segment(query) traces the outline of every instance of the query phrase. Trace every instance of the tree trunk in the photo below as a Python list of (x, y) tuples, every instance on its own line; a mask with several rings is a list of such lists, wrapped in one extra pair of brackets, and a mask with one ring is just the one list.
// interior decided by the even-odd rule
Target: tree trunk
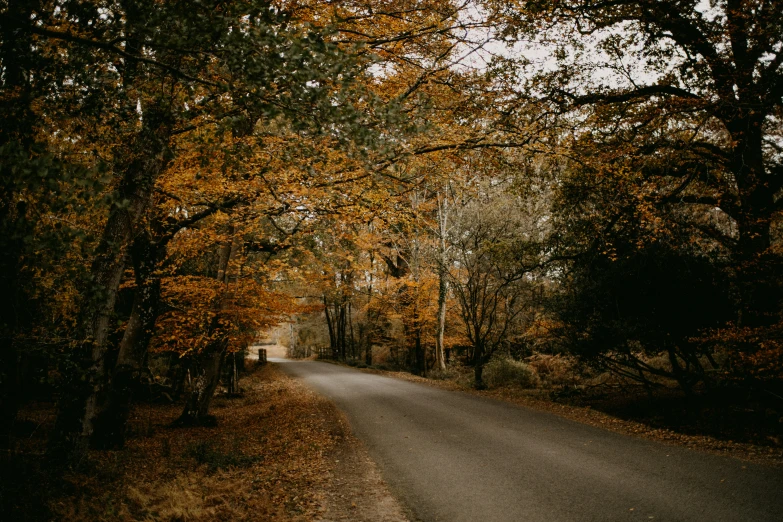
[(231, 367), (229, 370), (229, 382), (227, 388), (227, 392), (232, 395), (236, 395), (240, 394), (241, 390), (239, 386), (239, 366), (237, 362), (238, 357), (236, 352), (231, 354)]
[(92, 441), (95, 447), (104, 449), (124, 447), (125, 430), (130, 412), (133, 389), (137, 385), (158, 315), (161, 295), (161, 283), (159, 277), (152, 276), (162, 254), (159, 247), (151, 241), (149, 235), (145, 233), (137, 236), (132, 250), (137, 288), (130, 317), (120, 344), (118, 358), (113, 372), (106, 401), (96, 420)]
[(330, 305), (327, 300), (325, 294), (323, 298), (325, 316), (328, 329), (332, 359), (337, 360), (339, 357), (339, 349), (336, 334), (336, 327), (335, 320), (330, 313), (329, 309)]
[(121, 343), (117, 362), (113, 372), (106, 403), (95, 423), (95, 431), (93, 435), (93, 446), (104, 449), (124, 447), (125, 429), (130, 411), (133, 390), (137, 385), (157, 318), (160, 298), (160, 280), (156, 278), (146, 287), (138, 291), (139, 296), (135, 299), (133, 310)]
[(423, 346), (421, 340), (421, 329), (417, 326), (413, 336), (415, 336), (414, 343), (414, 347), (416, 362), (416, 373), (426, 378), (426, 354)]
[(372, 308), (371, 304), (373, 293), (373, 275), (375, 263), (374, 251), (370, 250), (369, 254), (370, 258), (369, 285), (368, 290), (367, 306), (366, 335), (364, 340), (365, 356), (365, 364), (369, 366), (373, 365), (373, 357), (372, 348), (378, 315)]
[(676, 349), (674, 346), (667, 346), (667, 352), (670, 364), (672, 368), (672, 374), (674, 378), (678, 383), (680, 387), (688, 397), (692, 396), (693, 392), (692, 384), (693, 385), (692, 377), (686, 369), (681, 366), (677, 356)]
[(487, 355), (487, 347), (477, 336), (474, 342), (474, 387), (478, 390), (486, 389), (486, 386), (483, 380), (483, 372), (485, 364), (489, 361), (489, 355)]
[[(183, 411), (176, 423), (182, 425), (215, 425), (215, 419), (208, 414), (210, 404), (220, 380), (228, 346), (228, 338), (224, 336), (205, 347), (202, 352), (193, 358), (190, 373), (190, 388), (187, 394)], [(227, 286), (230, 278), (230, 262), (237, 250), (239, 244), (232, 239), (220, 246), (217, 275), (217, 280)], [(220, 314), (214, 316), (210, 330), (217, 328)], [(229, 232), (233, 235), (234, 227), (230, 224)], [(219, 308), (223, 309), (225, 301), (220, 303)]]
[(447, 246), (446, 241), (448, 209), (447, 204), (448, 198), (438, 195), (438, 224), (439, 246), (439, 255), (438, 276), (439, 280), (438, 297), (437, 332), (436, 336), (435, 359), (436, 368), (442, 370), (446, 370), (446, 362), (444, 354), (444, 344), (445, 326), (446, 320), (448, 287)]
[(297, 350), (298, 350), (296, 339), (296, 334), (294, 328), (294, 324), (289, 322), (290, 340), (288, 349), (288, 353), (291, 358), (299, 358), (300, 356)]
[(58, 409), (57, 420), (47, 453), (53, 461), (63, 463), (78, 463), (84, 456), (93, 433), (95, 417), (98, 413), (99, 397), (104, 381), (104, 367), (109, 326), (122, 276), (126, 266), (126, 249), (135, 228), (148, 205), (155, 180), (170, 161), (165, 153), (171, 128), (163, 117), (150, 110), (145, 115), (143, 128), (129, 148), (130, 152), (123, 179), (114, 196), (115, 204), (106, 223), (91, 270), (91, 287), (86, 294), (82, 315), (83, 343), (75, 352), (74, 360), (69, 361), (70, 367), (64, 372), (68, 377)]
[(204, 353), (194, 358), (190, 370), (190, 388), (186, 394), (184, 410), (175, 423), (179, 425), (215, 425), (214, 417), (209, 415), (209, 407), (215, 391), (219, 383), (222, 369), (226, 354), (226, 340), (221, 340), (213, 346), (208, 347)]
[(373, 355), (372, 350), (373, 338), (373, 334), (375, 326), (373, 318), (373, 312), (370, 310), (367, 315), (366, 334), (362, 338), (364, 349), (365, 364), (370, 367), (373, 363)]
[(448, 289), (447, 273), (444, 267), (439, 267), (439, 274), (438, 309), (438, 317), (435, 356), (435, 363), (437, 368), (441, 370), (446, 370), (446, 363), (444, 353), (444, 341), (446, 317), (446, 301)]
[(339, 302), (335, 302), (334, 307), (335, 334), (337, 347), (337, 359), (345, 362), (347, 354), (346, 322), (346, 308), (344, 304)]
[(737, 280), (740, 300), (739, 321), (740, 326), (755, 327), (768, 326), (777, 319), (780, 291), (774, 280), (775, 272), (778, 268), (775, 256), (770, 251), (771, 242), (770, 231), (775, 205), (775, 180), (768, 176), (764, 165), (763, 144), (763, 115), (751, 109), (745, 109), (750, 115), (741, 115), (726, 124), (736, 145), (733, 150), (732, 167), (739, 190), (740, 204), (736, 217), (739, 234), (738, 249), (736, 259)]
[(349, 300), (347, 307), (347, 320), (349, 335), (348, 342), (350, 347), (351, 359), (357, 359), (358, 355), (356, 351), (356, 345), (353, 326), (352, 304)]
[(478, 390), (486, 389), (486, 386), (483, 380), (483, 376), (484, 362), (478, 359), (474, 367), (474, 388)]

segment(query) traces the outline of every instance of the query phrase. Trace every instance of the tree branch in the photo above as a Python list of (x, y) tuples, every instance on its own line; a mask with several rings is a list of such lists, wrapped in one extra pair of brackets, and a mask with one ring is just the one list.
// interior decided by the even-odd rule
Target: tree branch
[(26, 28), (31, 33), (46, 37), (83, 45), (108, 51), (129, 60), (133, 60), (154, 66), (166, 71), (179, 78), (208, 86), (217, 88), (223, 91), (228, 91), (229, 89), (227, 85), (205, 80), (189, 74), (177, 68), (155, 60), (141, 56), (129, 53), (113, 44), (89, 39), (78, 36), (62, 31), (54, 30), (32, 25), (27, 25)]
[(560, 94), (572, 100), (573, 105), (579, 107), (586, 105), (597, 103), (620, 103), (640, 98), (644, 98), (659, 95), (669, 95), (687, 99), (702, 100), (699, 96), (684, 89), (670, 85), (660, 84), (662, 85), (651, 85), (638, 88), (630, 91), (599, 94), (592, 94), (580, 96), (576, 96), (570, 93), (563, 91), (556, 91)]

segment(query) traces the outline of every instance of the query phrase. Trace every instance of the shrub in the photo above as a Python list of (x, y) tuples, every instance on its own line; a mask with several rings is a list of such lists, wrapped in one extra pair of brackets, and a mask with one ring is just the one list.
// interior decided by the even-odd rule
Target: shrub
[(536, 388), (540, 383), (540, 379), (534, 368), (525, 363), (504, 357), (497, 357), (485, 365), (483, 376), (485, 383), (489, 388), (496, 388), (514, 385), (520, 386), (523, 388)]
[(544, 383), (549, 386), (554, 386), (575, 385), (579, 380), (575, 366), (576, 362), (573, 358), (560, 355), (554, 355), (536, 354), (526, 359), (527, 364), (533, 369)]
[(468, 389), (472, 388), (474, 384), (474, 371), (472, 367), (465, 366), (459, 363), (452, 363), (447, 366), (445, 370), (435, 369), (431, 370), (428, 374), (428, 377), (434, 380), (448, 381), (457, 385), (458, 387)]
[(449, 365), (443, 371), (439, 368), (434, 369), (430, 371), (428, 375), (431, 379), (438, 380), (457, 380), (461, 376), (461, 372), (453, 365)]

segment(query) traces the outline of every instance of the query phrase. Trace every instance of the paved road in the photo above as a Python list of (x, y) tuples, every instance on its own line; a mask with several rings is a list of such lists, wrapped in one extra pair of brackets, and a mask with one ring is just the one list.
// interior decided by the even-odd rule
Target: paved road
[(445, 522), (474, 521), (706, 521), (783, 522), (783, 470), (758, 466), (728, 458), (712, 456), (626, 436), (569, 421), (556, 416), (466, 394), (447, 391), (325, 363), (276, 360), (287, 373), (301, 377), (305, 382), (334, 401), (348, 416), (355, 434), (364, 441), (394, 493), (411, 511), (414, 519)]

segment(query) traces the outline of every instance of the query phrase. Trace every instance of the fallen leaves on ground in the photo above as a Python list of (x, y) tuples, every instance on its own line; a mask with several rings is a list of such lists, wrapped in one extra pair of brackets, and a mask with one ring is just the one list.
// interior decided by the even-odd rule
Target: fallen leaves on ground
[[(242, 379), (243, 395), (235, 398), (220, 396), (215, 398), (212, 411), (217, 420), (217, 427), (171, 428), (170, 424), (180, 413), (180, 405), (140, 405), (135, 408), (130, 424), (131, 436), (124, 451), (91, 452), (89, 461), (78, 472), (68, 474), (59, 482), (47, 476), (45, 468), (39, 468), (39, 479), (47, 483), (44, 491), (16, 492), (16, 519), (38, 518), (47, 510), (54, 520), (187, 521), (248, 520), (293, 521), (316, 520), (326, 508), (324, 501), (333, 473), (330, 455), (345, 440), (347, 428), (333, 405), (294, 379), (286, 376), (272, 365), (266, 365)], [(34, 459), (36, 448), (40, 452), (51, 413), (39, 408), (30, 411), (28, 422), (38, 422), (38, 449), (32, 443), (19, 447), (20, 458)], [(30, 509), (35, 497), (47, 507), (33, 516)]]

